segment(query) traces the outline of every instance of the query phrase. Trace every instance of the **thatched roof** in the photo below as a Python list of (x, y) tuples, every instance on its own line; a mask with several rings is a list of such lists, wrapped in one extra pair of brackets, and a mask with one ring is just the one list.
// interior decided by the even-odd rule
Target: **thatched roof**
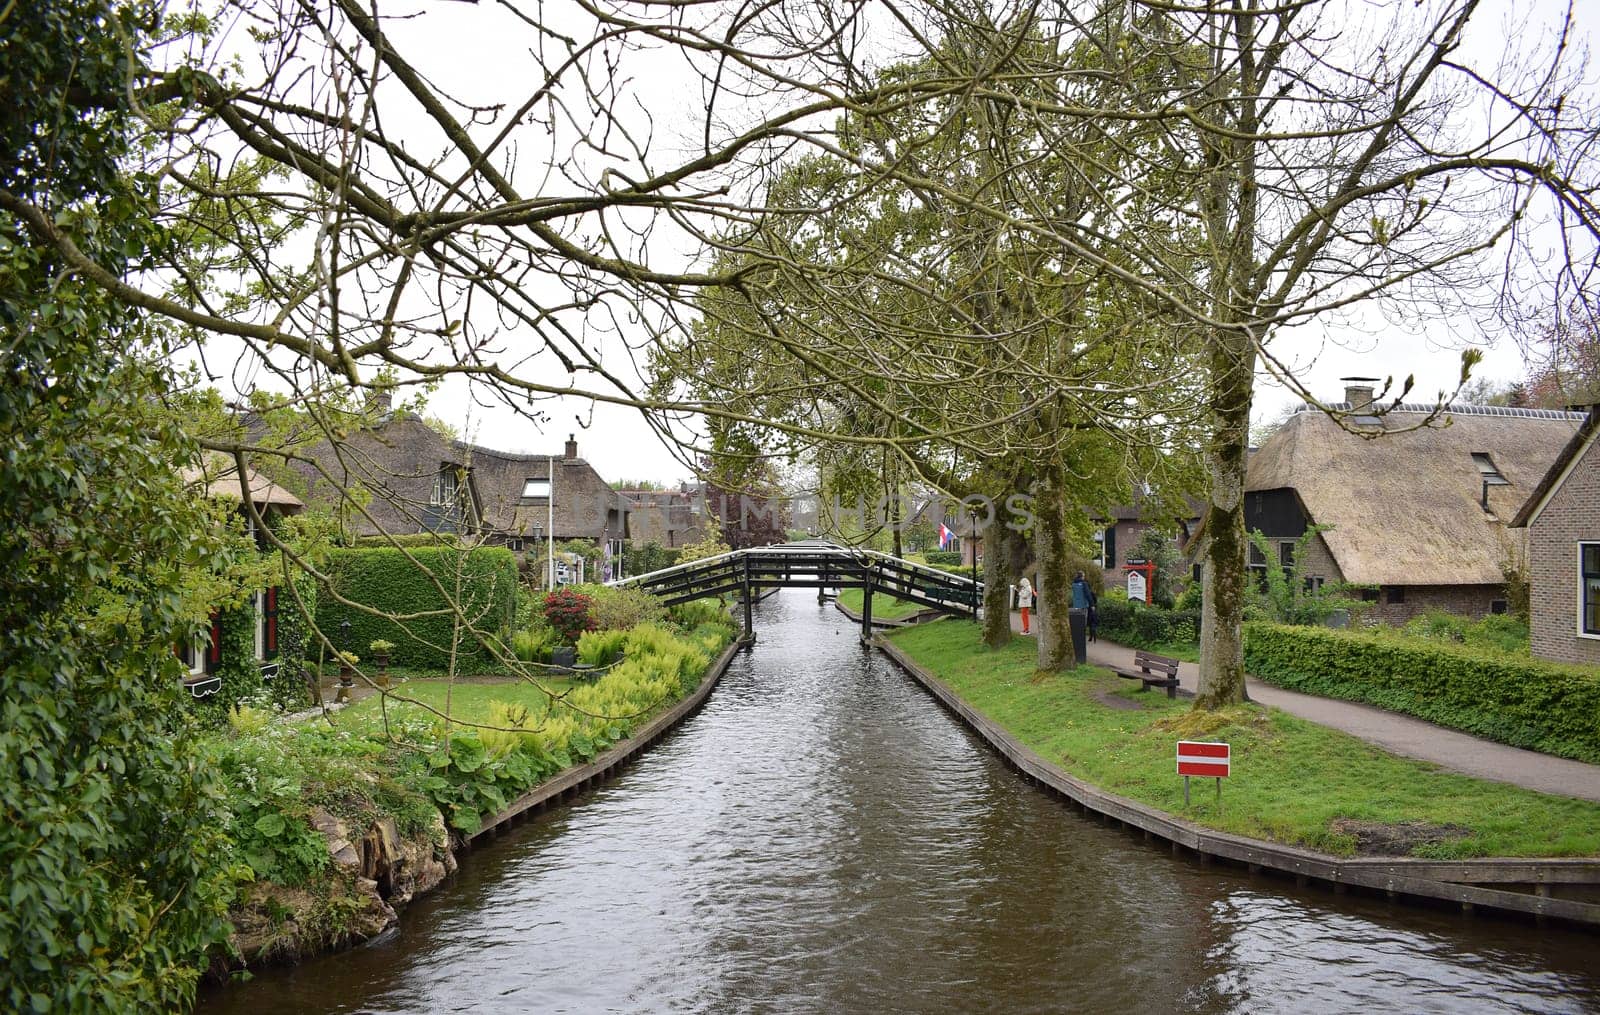
[[(336, 444), (321, 436), (299, 452), (321, 465), (321, 473), (307, 463), (296, 463), (314, 498), (337, 500), (337, 488), (360, 485), (374, 494), (354, 527), (360, 535), (417, 533), (442, 526), (439, 509), (431, 503), (439, 470), (450, 465), (467, 470), (468, 490), (484, 527), (498, 533), (527, 536), (546, 527), (548, 498), (522, 496), (527, 480), (550, 478), (552, 456), (508, 453), (444, 437), (413, 414), (394, 413), (375, 426), (355, 431)], [(573, 457), (555, 454), (555, 539), (626, 538), (629, 501), (618, 495), (572, 447)]]
[(578, 457), (514, 454), (456, 441), (451, 445), (461, 464), (470, 467), (487, 526), (499, 531), (530, 535), (535, 527), (544, 530), (550, 505), (547, 497), (522, 497), (527, 480), (550, 480), (552, 459), (554, 466), (554, 526), (556, 539), (626, 539), (632, 502), (613, 489), (586, 460)]
[[(1408, 432), (1392, 432), (1418, 423), (1429, 407), (1405, 405), (1385, 416), (1381, 425), (1362, 428), (1376, 438), (1346, 432), (1323, 413), (1307, 408), (1292, 415), (1249, 461), (1246, 491), (1293, 489), (1313, 523), (1334, 526), (1322, 536), (1348, 582), (1386, 585), (1500, 584), (1509, 541), (1504, 526), (1540, 481), (1584, 417), (1557, 411), (1464, 406), (1453, 407), (1446, 423)], [(1472, 454), (1485, 453), (1509, 485), (1488, 487), (1488, 512), (1481, 506), (1483, 475)]]
[(1570, 467), (1600, 435), (1600, 403), (1592, 406), (1583, 424), (1563, 448), (1542, 479), (1524, 503), (1511, 523), (1512, 527), (1520, 528), (1528, 526), (1542, 509), (1545, 503), (1564, 481)]
[[(208, 455), (202, 467), (186, 467), (181, 470), (181, 477), (186, 485), (202, 490), (206, 496), (241, 502), (241, 486), (236, 464), (232, 458), (221, 455)], [(251, 500), (259, 507), (276, 506), (288, 512), (297, 511), (305, 506), (298, 497), (253, 469), (248, 469), (246, 481)]]

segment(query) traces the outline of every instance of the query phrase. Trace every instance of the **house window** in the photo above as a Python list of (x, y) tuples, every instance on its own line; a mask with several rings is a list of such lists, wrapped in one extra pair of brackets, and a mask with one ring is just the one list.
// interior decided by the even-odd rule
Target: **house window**
[(1489, 454), (1485, 452), (1472, 452), (1472, 458), (1480, 474), (1481, 482), (1481, 492), (1480, 505), (1485, 512), (1489, 512), (1488, 491), (1491, 486), (1510, 486), (1510, 482), (1499, 471), (1493, 462)]
[(1504, 478), (1494, 464), (1490, 455), (1485, 452), (1473, 452), (1471, 456), (1481, 475), (1484, 479), (1490, 481), (1499, 480), (1501, 485), (1505, 483)]
[(525, 482), (521, 494), (522, 498), (546, 498), (550, 496), (550, 479), (527, 478)]
[(1247, 562), (1247, 569), (1254, 578), (1258, 586), (1264, 590), (1267, 586), (1267, 556), (1261, 547), (1252, 542), (1249, 547)]
[(1312, 594), (1318, 593), (1323, 589), (1326, 579), (1322, 576), (1310, 576), (1304, 579), (1304, 587), (1306, 592)]
[(458, 471), (454, 466), (446, 465), (439, 470), (436, 477), (431, 503), (436, 505), (451, 506), (456, 505), (458, 492)]
[(520, 538), (509, 538), (507, 541), (507, 548), (515, 553), (521, 553), (524, 549), (524, 541)]
[(1279, 560), (1282, 567), (1286, 572), (1292, 570), (1294, 562), (1294, 556), (1295, 544), (1292, 542), (1280, 542), (1279, 547)]
[(1505, 615), (1508, 611), (1508, 600), (1499, 599), (1490, 601), (1490, 612), (1494, 615)]
[(1103, 541), (1103, 569), (1111, 569), (1117, 567), (1116, 542), (1116, 529), (1114, 525), (1105, 529)]
[(1360, 595), (1361, 600), (1365, 602), (1377, 602), (1379, 598), (1379, 593), (1377, 589), (1362, 589)]
[(1600, 636), (1600, 543), (1580, 543), (1579, 547), (1580, 565), (1580, 627), (1583, 634)]
[(1385, 589), (1386, 597), (1385, 601), (1389, 604), (1401, 604), (1405, 602), (1405, 587), (1401, 586), (1390, 586)]

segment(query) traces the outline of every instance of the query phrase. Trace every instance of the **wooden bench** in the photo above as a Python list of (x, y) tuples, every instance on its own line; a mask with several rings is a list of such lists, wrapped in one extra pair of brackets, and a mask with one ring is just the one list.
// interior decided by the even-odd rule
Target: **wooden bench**
[(1140, 680), (1142, 685), (1140, 691), (1146, 691), (1155, 686), (1165, 687), (1168, 698), (1175, 698), (1177, 689), (1180, 685), (1179, 672), (1179, 660), (1165, 657), (1137, 649), (1134, 658), (1134, 669), (1113, 666), (1113, 671), (1121, 678)]

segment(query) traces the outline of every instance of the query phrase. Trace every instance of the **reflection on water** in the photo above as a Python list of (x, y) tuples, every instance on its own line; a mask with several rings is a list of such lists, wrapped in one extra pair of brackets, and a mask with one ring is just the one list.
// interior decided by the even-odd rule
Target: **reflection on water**
[(571, 806), (547, 812), (466, 858), (456, 879), (404, 912), (401, 933), (379, 944), (282, 970), (209, 994), (201, 1008), (209, 1012), (993, 1011), (1586, 1011), (1600, 1007), (1595, 938), (1292, 889), (1290, 884), (1197, 865), (1075, 815), (1009, 771), (908, 679), (858, 646), (852, 625), (799, 591), (774, 597), (758, 608), (758, 648), (737, 659), (705, 707), (622, 775)]

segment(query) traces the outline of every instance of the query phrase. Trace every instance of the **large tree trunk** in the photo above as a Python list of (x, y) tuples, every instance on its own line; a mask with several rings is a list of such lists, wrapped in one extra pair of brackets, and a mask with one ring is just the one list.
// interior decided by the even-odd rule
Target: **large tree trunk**
[(1005, 519), (997, 514), (996, 520), (990, 525), (985, 537), (988, 547), (985, 558), (985, 573), (983, 639), (986, 646), (993, 650), (1006, 646), (1012, 636), (1010, 621), (1010, 586), (1015, 578), (1013, 545), (1022, 539), (1020, 534), (1005, 524)]
[(1036, 604), (1038, 608), (1038, 669), (1055, 673), (1076, 666), (1070, 630), (1071, 576), (1067, 573), (1066, 524), (1062, 485), (1064, 477), (1060, 466), (1053, 464), (1044, 468), (1036, 490), (1035, 550), (1038, 563), (1038, 585), (1036, 591)]
[(1209, 709), (1247, 700), (1243, 659), (1242, 622), (1247, 589), (1246, 547), (1242, 491), (1246, 474), (1249, 421), (1255, 352), (1249, 338), (1234, 331), (1214, 334), (1211, 354), (1213, 439), (1204, 456), (1212, 481), (1205, 517), (1206, 554), (1203, 581), (1200, 675), (1195, 704), (1196, 709)]

